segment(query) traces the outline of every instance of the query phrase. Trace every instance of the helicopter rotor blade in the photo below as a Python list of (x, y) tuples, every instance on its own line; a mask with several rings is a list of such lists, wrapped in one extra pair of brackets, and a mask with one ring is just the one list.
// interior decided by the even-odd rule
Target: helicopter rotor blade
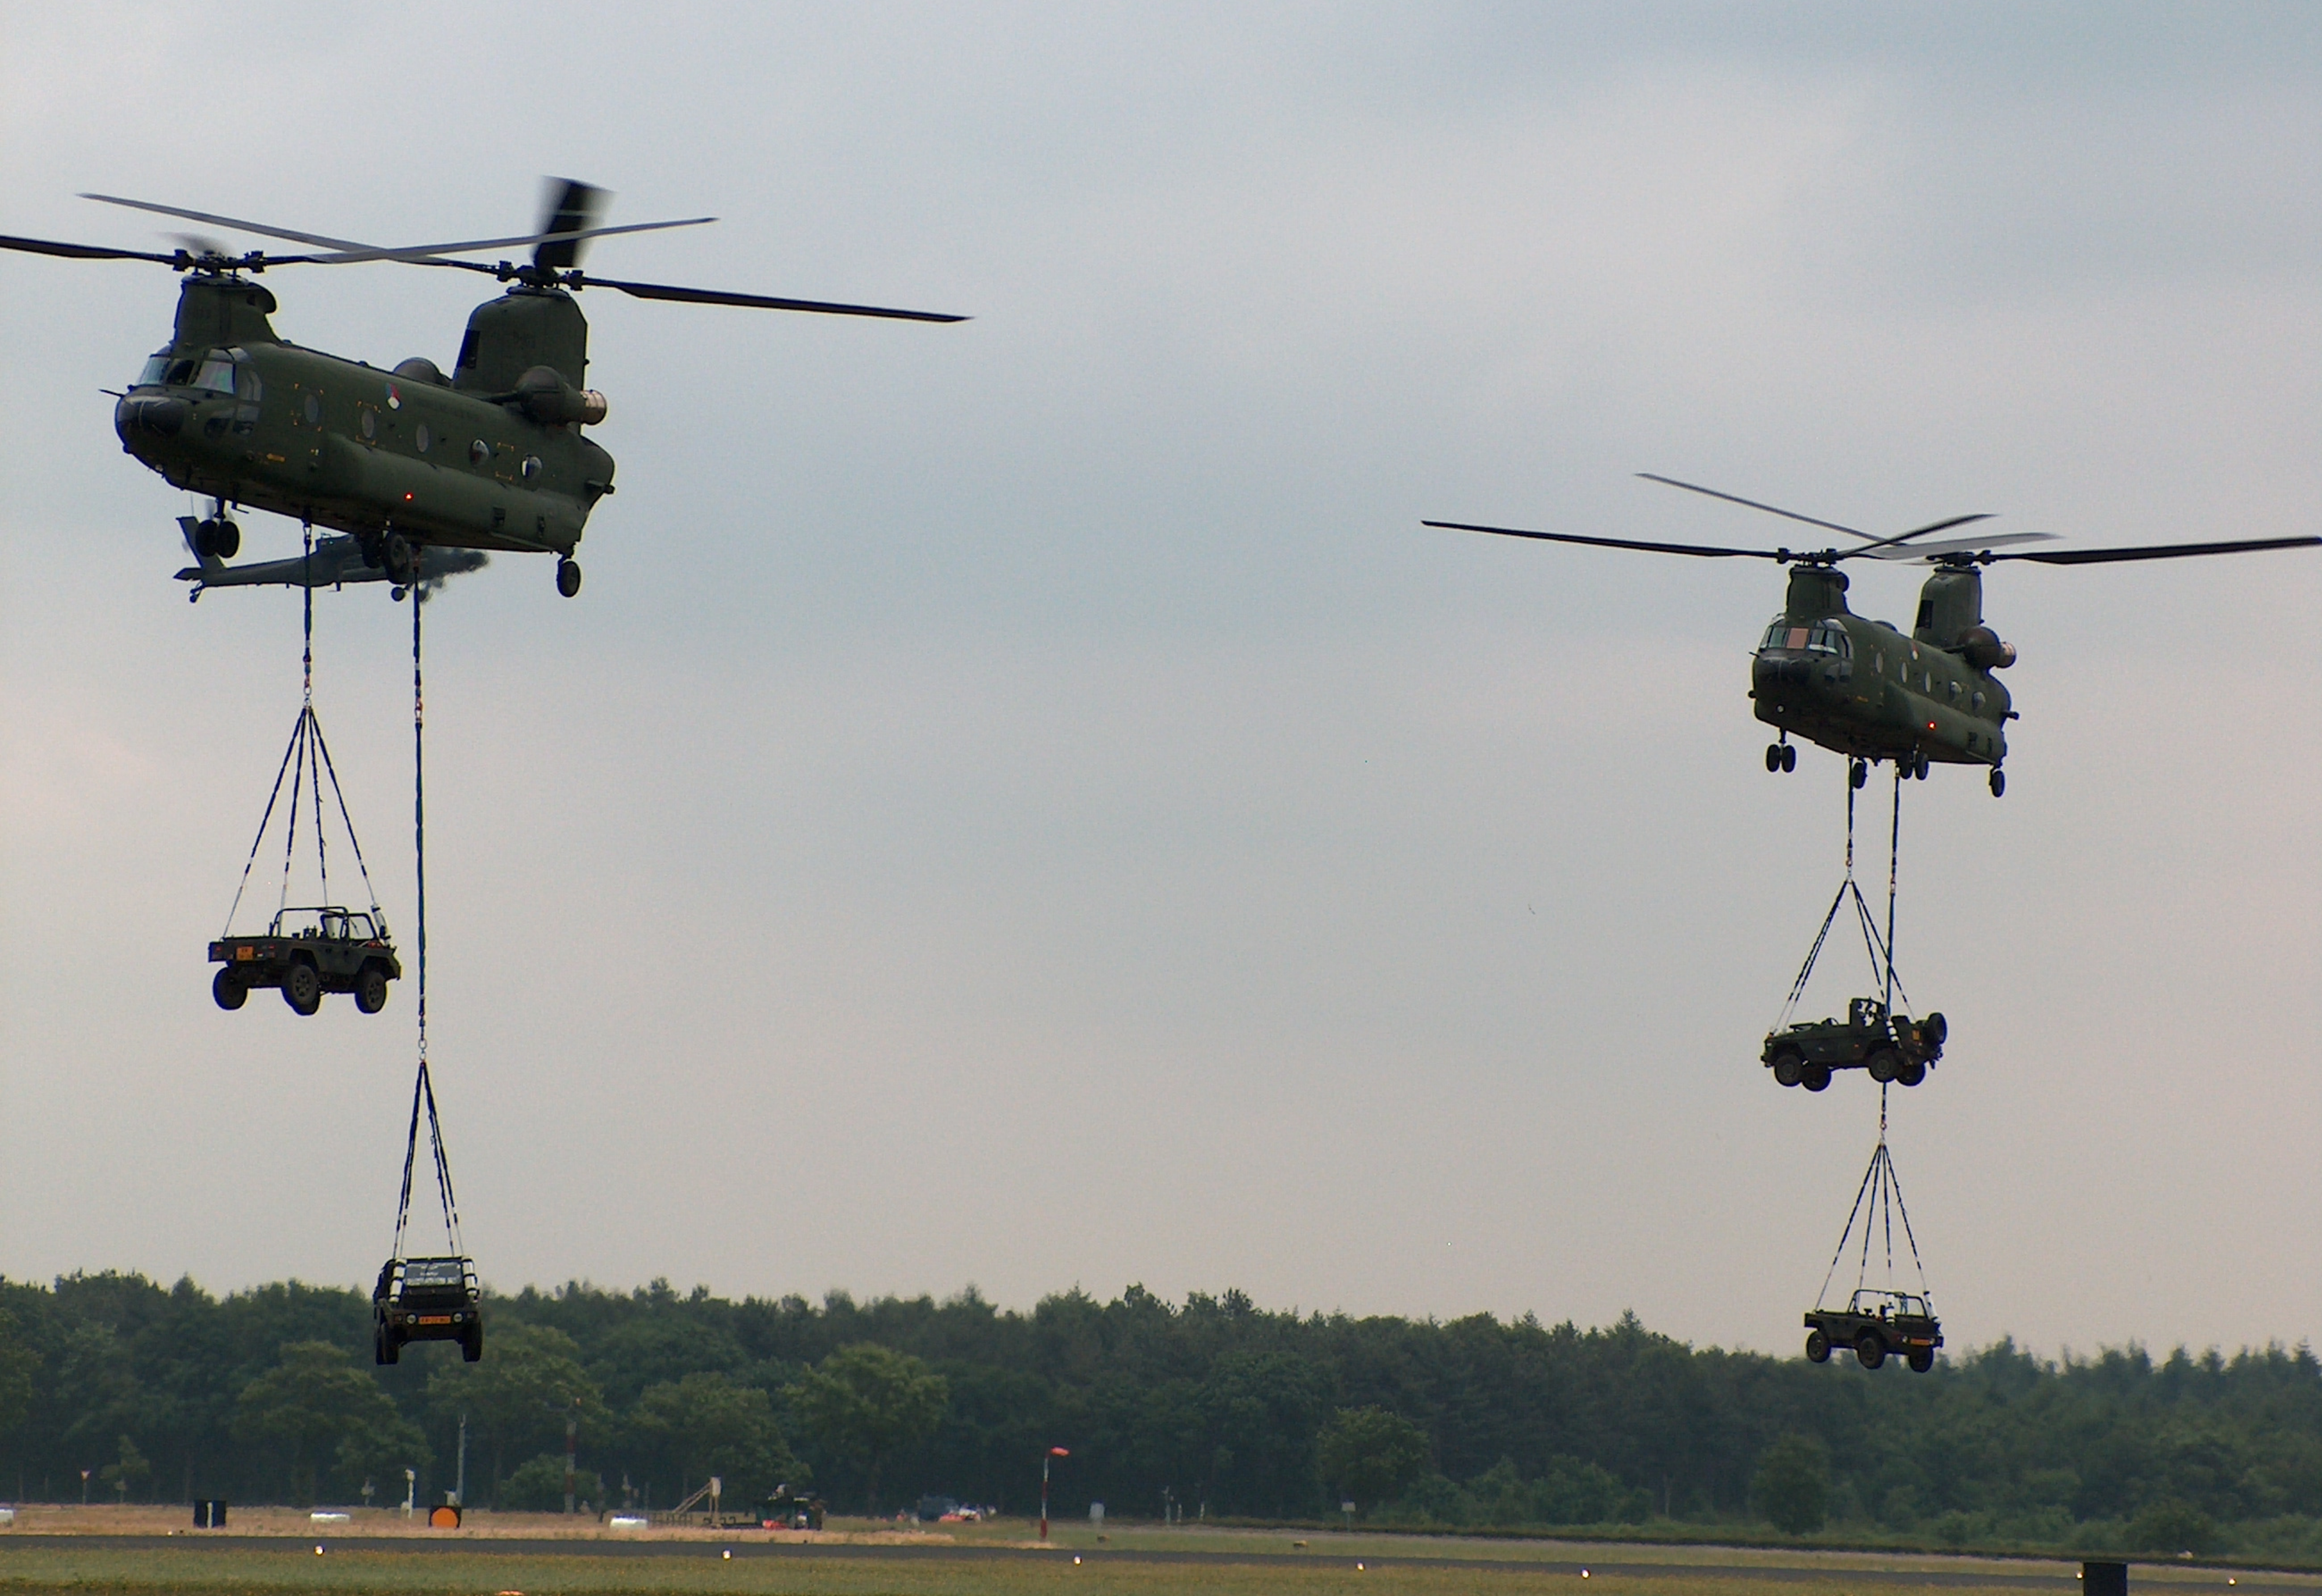
[(334, 252), (299, 260), (298, 263), (348, 264), (383, 260), (415, 260), (435, 255), (461, 253), (478, 250), (526, 247), (622, 233), (704, 224), (717, 219), (706, 217), (586, 229), (572, 232), (530, 234), (415, 246), (387, 247), (273, 226), (243, 219), (123, 197), (89, 193), (80, 197), (164, 215), (311, 245)]
[(1844, 552), (1842, 558), (1867, 556), (1877, 558), (1886, 557), (1879, 551), (1902, 547), (1912, 540), (1926, 534), (1961, 525), (1992, 518), (1987, 512), (1952, 517), (1890, 537), (1877, 539), (1864, 545)]
[(2107, 549), (2007, 552), (1983, 556), (1984, 561), (2024, 561), (2059, 565), (2076, 565), (2235, 553), (2322, 544), (2322, 536), (2299, 536)]
[(1857, 550), (1849, 553), (1868, 553), (1870, 558), (1891, 561), (1934, 561), (1948, 555), (1979, 552), (2002, 546), (2055, 540), (2057, 534), (2036, 533), (2019, 533), (1977, 538), (1949, 539), (1932, 543), (1891, 547), (1875, 551)]
[(198, 223), (224, 227), (264, 237), (277, 238), (327, 249), (347, 251), (367, 251), (373, 246), (327, 236), (283, 229), (235, 218), (149, 202), (85, 192), (78, 197)]
[(1702, 486), (1687, 482), (1650, 472), (1638, 472), (1638, 476), (1642, 479), (1758, 510), (1792, 520), (1869, 540), (1875, 535), (1851, 527), (1806, 515)]
[(554, 242), (544, 242), (535, 248), (532, 264), (544, 270), (566, 271), (580, 265), (580, 240), (563, 240), (559, 235), (586, 232), (602, 213), (610, 196), (602, 188), (573, 179), (550, 179), (540, 232)]
[(1461, 530), (1489, 534), (1552, 542), (1693, 556), (1762, 558), (1783, 561), (1797, 558), (1793, 552), (1651, 542), (1516, 529), (1487, 525), (1425, 520), (1421, 524), (1432, 528)]
[(180, 256), (0, 235), (0, 248), (69, 259), (97, 260), (139, 260), (173, 266), (178, 264)]
[(737, 293), (590, 277), (576, 272), (568, 279), (573, 287), (610, 287), (636, 297), (690, 303), (949, 324), (971, 319), (964, 315)]
[(430, 258), (490, 249), (537, 246), (545, 249), (608, 235), (699, 225), (715, 222), (718, 217), (703, 217), (582, 229), (575, 231), (400, 247), (349, 245), (336, 253), (314, 257), (315, 263), (345, 264), (381, 261), (423, 262)]

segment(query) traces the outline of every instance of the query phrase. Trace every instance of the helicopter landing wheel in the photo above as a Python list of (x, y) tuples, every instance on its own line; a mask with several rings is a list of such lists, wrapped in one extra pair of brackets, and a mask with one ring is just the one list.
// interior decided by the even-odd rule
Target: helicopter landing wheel
[(1782, 747), (1778, 744), (1769, 744), (1766, 750), (1765, 762), (1766, 768), (1769, 773), (1777, 773), (1781, 770)]
[(1990, 772), (1988, 778), (1989, 789), (1994, 798), (2004, 796), (2006, 782), (2003, 771), (1996, 766)]
[(1850, 777), (1851, 787), (1859, 790), (1867, 785), (1869, 772), (1868, 764), (1864, 760), (1857, 759), (1851, 762)]
[(415, 552), (409, 542), (399, 534), (391, 534), (385, 539), (380, 551), (381, 561), (390, 580), (399, 586), (409, 586), (414, 574)]
[(582, 585), (582, 572), (578, 563), (568, 556), (558, 561), (555, 577), (557, 591), (567, 599), (577, 596)]
[(237, 524), (229, 519), (220, 519), (215, 523), (211, 539), (212, 552), (222, 559), (231, 559), (238, 553), (241, 544), (241, 536)]
[(1787, 773), (1794, 771), (1796, 763), (1796, 751), (1795, 746), (1785, 743), (1780, 746), (1780, 769)]

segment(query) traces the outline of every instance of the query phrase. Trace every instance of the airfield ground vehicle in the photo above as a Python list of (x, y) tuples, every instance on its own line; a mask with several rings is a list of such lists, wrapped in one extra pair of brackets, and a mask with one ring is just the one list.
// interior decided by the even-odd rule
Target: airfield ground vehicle
[(1939, 1323), (1924, 1296), (1889, 1290), (1859, 1289), (1851, 1295), (1846, 1309), (1809, 1309), (1803, 1321), (1809, 1331), (1805, 1352), (1810, 1362), (1826, 1363), (1834, 1348), (1851, 1348), (1864, 1369), (1879, 1369), (1890, 1354), (1902, 1355), (1915, 1373), (1926, 1373), (1933, 1367), (1936, 1349), (1943, 1344)]
[(827, 1509), (823, 1499), (811, 1491), (784, 1484), (779, 1486), (764, 1505), (762, 1523), (763, 1528), (799, 1530), (821, 1530), (825, 1525)]
[(373, 1294), (375, 1361), (380, 1364), (398, 1363), (402, 1345), (419, 1340), (451, 1340), (459, 1342), (464, 1360), (472, 1363), (481, 1358), (483, 1331), (478, 1277), (471, 1258), (453, 1257), (391, 1258), (381, 1269)]
[(1893, 1081), (1914, 1087), (1924, 1080), (1928, 1068), (1940, 1059), (1948, 1025), (1939, 1011), (1915, 1022), (1906, 1015), (1892, 1015), (1878, 999), (1859, 998), (1850, 1000), (1847, 1018), (1801, 1023), (1768, 1035), (1760, 1055), (1780, 1085), (1820, 1091), (1827, 1088), (1833, 1070), (1861, 1066), (1881, 1085)]
[(382, 919), (371, 913), (332, 906), (284, 909), (277, 914), (264, 935), (224, 937), (209, 944), (208, 959), (222, 965), (214, 977), (213, 995), (220, 1008), (241, 1008), (251, 988), (279, 987), (287, 1004), (302, 1016), (315, 1015), (325, 992), (352, 993), (361, 1013), (377, 1014), (386, 1004), (389, 984), (403, 973)]

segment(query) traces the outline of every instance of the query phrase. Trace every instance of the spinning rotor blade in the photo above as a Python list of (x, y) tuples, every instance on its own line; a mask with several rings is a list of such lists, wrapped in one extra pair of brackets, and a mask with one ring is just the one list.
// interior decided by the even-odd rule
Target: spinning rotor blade
[(79, 197), (322, 248), (334, 252), (301, 260), (298, 263), (345, 264), (383, 260), (419, 260), (434, 255), (459, 253), (480, 250), (553, 244), (612, 234), (697, 225), (717, 220), (708, 217), (524, 235), (415, 246), (386, 247), (272, 226), (236, 218), (153, 203), (96, 194), (83, 194)]
[(560, 235), (587, 232), (604, 209), (608, 196), (604, 189), (572, 179), (549, 179), (552, 187), (539, 232), (558, 242), (544, 242), (534, 249), (533, 264), (543, 269), (562, 271), (576, 268), (581, 252), (577, 240), (562, 239)]
[(2056, 534), (2034, 533), (1999, 534), (1988, 537), (1952, 539), (1932, 543), (1900, 546), (1879, 550), (1857, 550), (1850, 552), (1869, 554), (1872, 558), (1888, 561), (1933, 561), (1946, 555), (1980, 552), (2002, 546), (2036, 542), (2054, 541)]
[[(1973, 514), (1952, 517), (1891, 537), (1879, 538), (1862, 531), (1704, 487), (1648, 472), (1640, 472), (1641, 478), (1816, 526), (1867, 540), (1865, 546), (1848, 552), (1848, 555), (1869, 554), (1878, 550), (1892, 547), (1927, 534), (1992, 517), (1988, 514)], [(1874, 555), (1884, 559), (1899, 556)]]
[(102, 260), (137, 260), (171, 265), (178, 264), (179, 256), (7, 236), (0, 236), (0, 248), (70, 259)]
[(148, 202), (84, 192), (78, 197), (196, 222), (230, 228), (261, 236), (281, 239), (330, 249), (364, 251), (371, 246), (325, 236), (277, 228), (239, 219)]
[(1868, 539), (1874, 535), (1851, 527), (1803, 515), (1701, 486), (1648, 472), (1639, 472), (1640, 478), (1749, 507), (1802, 523)]
[(2060, 565), (2074, 565), (2223, 554), (2322, 544), (2322, 536), (2303, 536), (2091, 550), (2072, 550), (2034, 552), (1994, 553), (1984, 558), (1986, 562), (2003, 561), (2025, 561)]
[(401, 261), (425, 261), (432, 257), (486, 250), (535, 245), (548, 250), (601, 236), (699, 225), (715, 222), (717, 217), (704, 217), (591, 228), (556, 233), (537, 233), (500, 238), (403, 247), (348, 246), (336, 253), (314, 257), (315, 263), (336, 264), (386, 260)]
[(570, 279), (573, 287), (611, 287), (636, 297), (690, 303), (939, 323), (958, 323), (971, 318), (962, 315), (718, 291), (587, 277), (576, 272)]
[(1787, 561), (1797, 557), (1789, 552), (1650, 542), (1534, 531), (1449, 522), (1422, 521), (1424, 526), (1544, 541), (1705, 557), (1747, 557)]

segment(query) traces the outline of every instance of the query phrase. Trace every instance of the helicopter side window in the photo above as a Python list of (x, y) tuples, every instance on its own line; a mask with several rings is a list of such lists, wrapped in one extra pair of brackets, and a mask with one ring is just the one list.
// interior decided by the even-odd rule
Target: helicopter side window
[(262, 400), (263, 385), (254, 367), (247, 362), (237, 362), (235, 369), (235, 392), (243, 402), (254, 404)]

